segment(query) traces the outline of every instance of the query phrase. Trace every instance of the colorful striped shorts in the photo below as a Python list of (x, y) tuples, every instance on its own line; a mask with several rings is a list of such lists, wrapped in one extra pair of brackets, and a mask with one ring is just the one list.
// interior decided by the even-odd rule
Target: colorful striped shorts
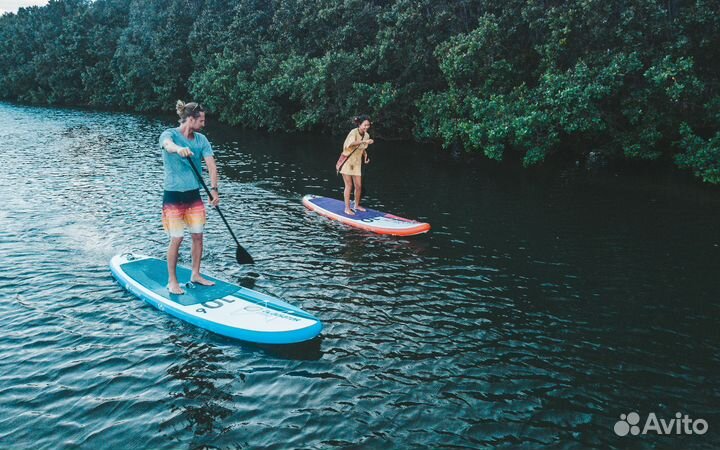
[(170, 237), (183, 237), (185, 225), (191, 233), (203, 233), (206, 220), (206, 212), (204, 204), (200, 196), (199, 190), (183, 191), (164, 191), (163, 198), (162, 219), (163, 227)]

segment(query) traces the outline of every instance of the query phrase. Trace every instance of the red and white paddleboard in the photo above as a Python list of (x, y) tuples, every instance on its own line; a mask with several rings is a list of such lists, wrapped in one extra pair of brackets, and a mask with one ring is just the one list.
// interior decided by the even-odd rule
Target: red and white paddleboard
[(349, 215), (344, 212), (344, 202), (340, 200), (312, 195), (307, 195), (303, 197), (303, 204), (309, 209), (331, 219), (336, 220), (347, 225), (380, 234), (403, 236), (417, 235), (426, 232), (430, 230), (430, 224), (400, 217), (390, 214), (370, 209), (364, 212), (359, 211), (355, 211), (355, 215)]

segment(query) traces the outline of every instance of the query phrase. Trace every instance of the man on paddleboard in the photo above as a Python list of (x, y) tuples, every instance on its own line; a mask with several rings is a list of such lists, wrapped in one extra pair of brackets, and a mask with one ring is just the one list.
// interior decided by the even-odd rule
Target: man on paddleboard
[(200, 184), (191, 164), (202, 174), (202, 160), (204, 160), (210, 174), (212, 199), (208, 202), (213, 206), (219, 205), (218, 174), (212, 148), (207, 138), (199, 132), (205, 125), (205, 112), (202, 106), (195, 102), (185, 103), (179, 100), (175, 106), (180, 119), (180, 126), (166, 130), (160, 135), (159, 142), (161, 147), (164, 167), (164, 187), (162, 217), (163, 226), (170, 238), (170, 242), (167, 255), (168, 277), (168, 289), (171, 294), (185, 294), (178, 281), (176, 271), (180, 247), (186, 226), (192, 237), (192, 271), (191, 282), (209, 287), (215, 283), (201, 276), (200, 269), (203, 247), (203, 233), (206, 220), (206, 210), (199, 193)]

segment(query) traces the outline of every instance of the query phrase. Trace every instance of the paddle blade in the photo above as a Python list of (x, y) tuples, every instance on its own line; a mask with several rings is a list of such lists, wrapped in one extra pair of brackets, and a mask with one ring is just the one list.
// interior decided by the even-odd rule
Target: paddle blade
[(238, 246), (236, 252), (236, 261), (240, 264), (254, 264), (254, 261), (252, 257), (242, 246)]

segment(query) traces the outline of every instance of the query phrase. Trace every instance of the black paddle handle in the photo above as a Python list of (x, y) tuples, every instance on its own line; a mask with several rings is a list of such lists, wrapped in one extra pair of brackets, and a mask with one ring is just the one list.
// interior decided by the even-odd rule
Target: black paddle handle
[[(191, 159), (188, 157), (188, 161), (191, 167), (198, 179), (201, 184), (205, 190), (209, 198), (213, 198), (211, 192), (207, 186), (198, 170), (195, 166)], [(218, 206), (213, 206), (219, 214), (228, 229), (228, 230), (238, 246), (240, 246), (239, 242), (226, 219)]]

